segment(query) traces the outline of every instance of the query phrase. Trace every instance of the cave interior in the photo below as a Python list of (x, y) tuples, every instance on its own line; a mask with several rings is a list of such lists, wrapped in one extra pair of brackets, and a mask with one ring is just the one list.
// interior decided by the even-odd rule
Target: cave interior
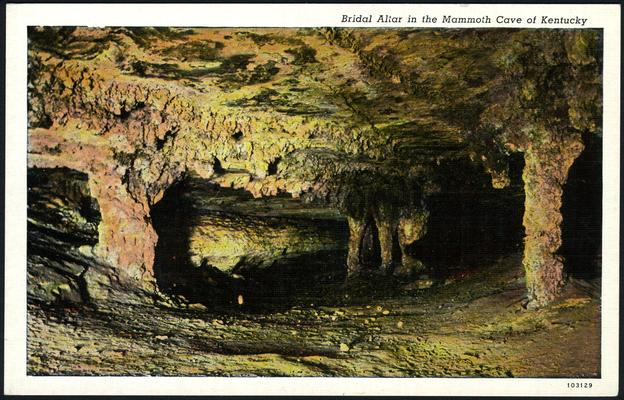
[[(30, 27), (29, 32), (28, 255), (29, 371), (34, 374), (272, 375), (405, 376), (596, 376), (599, 372), (599, 339), (602, 220), (601, 37), (600, 31), (371, 29), (233, 29)], [(145, 361), (161, 345), (171, 349), (153, 362)], [(117, 345), (124, 362), (112, 361), (116, 355), (101, 349)], [(586, 341), (585, 349), (567, 349), (569, 342)], [(79, 334), (96, 343), (92, 353)]]
[[(165, 293), (181, 296), (192, 302), (215, 306), (236, 305), (237, 295), (244, 294), (254, 309), (269, 311), (278, 304), (282, 308), (310, 300), (322, 304), (324, 292), (343, 286), (347, 277), (346, 263), (349, 232), (346, 217), (339, 210), (282, 195), (257, 199), (242, 189), (224, 188), (192, 174), (170, 187), (152, 211), (153, 224), (158, 235), (154, 267), (158, 288)], [(377, 270), (381, 262), (378, 231), (372, 218), (367, 219), (360, 257), (365, 273), (362, 279), (371, 281), (386, 280), (379, 290), (390, 290), (420, 277), (432, 278), (439, 283), (452, 276), (462, 276), (505, 257), (521, 252), (524, 234), (522, 223), (524, 196), (521, 177), (523, 159), (517, 156), (510, 167), (511, 185), (504, 190), (489, 187), (489, 176), (466, 161), (445, 166), (449, 177), (445, 189), (428, 200), (430, 213), (427, 232), (420, 240), (410, 245), (406, 251), (424, 264), (424, 269), (414, 276), (397, 274), (380, 275)], [(51, 252), (52, 239), (71, 247), (97, 245), (97, 226), (101, 220), (97, 200), (89, 195), (86, 175), (67, 168), (33, 168), (28, 170), (29, 208), (29, 252), (34, 255)], [(562, 215), (565, 221), (562, 226), (563, 244), (559, 252), (565, 258), (565, 273), (571, 277), (594, 279), (600, 277), (602, 189), (601, 142), (593, 139), (572, 167), (563, 195)], [(319, 244), (299, 253), (290, 254), (287, 250), (288, 243), (278, 249), (253, 247), (235, 238), (228, 244), (228, 230), (253, 229), (252, 240), (267, 233), (263, 229), (267, 224), (277, 228), (306, 226), (314, 234), (327, 236), (335, 244), (329, 249)], [(227, 229), (217, 246), (230, 246), (237, 260), (230, 270), (223, 271), (211, 265), (208, 257), (197, 264), (191, 261), (191, 240), (199, 223), (211, 229)], [(455, 179), (452, 171), (471, 169), (471, 180), (467, 181), (464, 175)], [(395, 235), (392, 256), (400, 261), (401, 252)], [(81, 219), (75, 225), (64, 213), (74, 213)], [(52, 213), (46, 203), (54, 201), (61, 202)], [(291, 240), (301, 240), (293, 234)], [(256, 220), (263, 222), (254, 226)]]

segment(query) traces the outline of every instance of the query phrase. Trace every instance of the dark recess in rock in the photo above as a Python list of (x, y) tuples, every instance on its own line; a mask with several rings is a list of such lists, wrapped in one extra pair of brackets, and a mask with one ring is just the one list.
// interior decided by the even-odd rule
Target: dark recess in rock
[[(430, 197), (427, 202), (431, 213), (428, 225), (428, 232), (423, 238), (409, 247), (408, 251), (413, 254), (431, 268), (434, 273), (443, 276), (458, 270), (476, 268), (485, 260), (492, 261), (521, 249), (524, 230), (522, 224), (524, 197), (521, 178), (523, 158), (517, 155), (510, 160), (510, 187), (503, 189), (491, 189), (490, 177), (472, 166), (469, 161), (465, 160), (441, 166), (449, 172), (441, 192)], [(458, 170), (470, 171), (470, 178), (453, 172)]]
[[(311, 291), (325, 280), (329, 279), (339, 283), (344, 277), (344, 264), (346, 253), (346, 223), (339, 215), (281, 196), (265, 199), (254, 199), (244, 191), (221, 188), (197, 178), (189, 178), (170, 188), (152, 212), (153, 224), (159, 236), (156, 252), (155, 273), (159, 288), (167, 293), (181, 295), (191, 301), (214, 305), (232, 304), (238, 293), (243, 293), (259, 308), (281, 303), (282, 307), (305, 292)], [(231, 250), (237, 260), (223, 262), (220, 251), (222, 246), (234, 246), (247, 251)], [(205, 226), (212, 241), (218, 244), (202, 242), (202, 230), (197, 231), (198, 224)], [(280, 243), (271, 248), (270, 240), (264, 244), (256, 242), (268, 235)], [(236, 235), (237, 230), (244, 230), (251, 240)], [(202, 258), (191, 260), (196, 251), (204, 251)], [(284, 235), (288, 243), (276, 235)], [(210, 265), (214, 259), (219, 265)], [(300, 230), (305, 237), (299, 236)], [(319, 239), (310, 239), (317, 235)]]
[(585, 149), (572, 166), (570, 172), (568, 180), (564, 188), (562, 209), (561, 210), (563, 218), (562, 231), (563, 244), (559, 253), (565, 258), (565, 272), (577, 277), (590, 278), (600, 277), (601, 268), (602, 240), (602, 192), (603, 188), (602, 151), (602, 138), (587, 134), (584, 138)]

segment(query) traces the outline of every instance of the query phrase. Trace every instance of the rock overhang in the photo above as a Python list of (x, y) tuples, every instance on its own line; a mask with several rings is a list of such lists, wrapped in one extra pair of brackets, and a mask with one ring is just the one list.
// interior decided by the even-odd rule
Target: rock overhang
[[(446, 159), (469, 158), (490, 173), (495, 188), (508, 185), (506, 154), (512, 151), (525, 151), (533, 162), (558, 162), (568, 166), (557, 173), (557, 185), (563, 185), (569, 164), (579, 153), (580, 132), (600, 133), (600, 33), (596, 31), (551, 30), (307, 29), (69, 28), (34, 27), (29, 30), (29, 166), (46, 167), (66, 166), (89, 174), (91, 190), (100, 202), (104, 218), (100, 226), (99, 252), (114, 263), (138, 265), (149, 271), (156, 236), (149, 221), (150, 208), (161, 199), (168, 187), (190, 172), (228, 187), (243, 188), (258, 197), (286, 192), (294, 196), (311, 195), (338, 204), (362, 204), (376, 211), (389, 203), (396, 208), (419, 206), (421, 196), (439, 190), (438, 165)], [(139, 246), (128, 255), (118, 249), (130, 240)], [(120, 243), (114, 232), (121, 229), (127, 234)], [(361, 211), (342, 207), (348, 215)]]

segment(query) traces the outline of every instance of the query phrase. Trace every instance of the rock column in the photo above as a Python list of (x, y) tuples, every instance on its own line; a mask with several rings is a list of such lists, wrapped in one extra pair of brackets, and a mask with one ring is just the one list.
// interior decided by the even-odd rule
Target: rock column
[(149, 207), (143, 202), (133, 197), (117, 176), (111, 175), (90, 175), (89, 184), (92, 195), (97, 198), (100, 209), (102, 219), (98, 228), (99, 234), (99, 240), (94, 250), (95, 255), (113, 265), (123, 269), (127, 276), (138, 281), (140, 285), (148, 289), (155, 289), (153, 267), (156, 243), (158, 238), (149, 218)]
[(352, 277), (356, 275), (360, 272), (361, 266), (360, 259), (361, 247), (366, 225), (365, 219), (348, 216), (347, 217), (349, 228), (348, 254), (347, 257), (347, 276)]
[(375, 217), (375, 221), (377, 228), (380, 247), (381, 263), (380, 270), (384, 273), (391, 272), (393, 265), (393, 236), (396, 226), (390, 213), (385, 207), (379, 207), (377, 214)]
[(579, 136), (572, 136), (560, 141), (552, 140), (534, 144), (526, 149), (523, 176), (525, 191), (525, 211), (523, 221), (525, 229), (524, 264), (529, 301), (528, 308), (535, 308), (544, 306), (556, 298), (563, 283), (563, 258), (555, 254), (562, 244), (561, 233), (562, 216), (560, 210), (562, 203), (563, 186), (566, 181), (569, 169), (584, 147)]

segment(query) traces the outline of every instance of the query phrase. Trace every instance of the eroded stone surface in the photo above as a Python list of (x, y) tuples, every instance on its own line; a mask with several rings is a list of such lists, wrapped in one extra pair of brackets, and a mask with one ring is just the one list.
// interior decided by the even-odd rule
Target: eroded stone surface
[[(559, 301), (538, 311), (528, 312), (522, 307), (523, 290), (521, 257), (513, 257), (485, 270), (476, 276), (443, 286), (382, 290), (378, 283), (344, 291), (333, 285), (319, 288), (314, 303), (284, 304), (271, 312), (261, 313), (248, 311), (247, 304), (232, 311), (161, 308), (143, 304), (132, 306), (117, 303), (105, 304), (97, 312), (87, 309), (49, 307), (33, 304), (29, 306), (28, 373), (36, 375), (262, 376), (411, 377), (598, 377), (600, 372), (600, 322), (599, 287), (589, 296), (581, 286), (571, 285)], [(353, 294), (355, 290), (359, 295), (345, 300), (344, 294)]]
[(542, 306), (553, 300), (558, 293), (563, 283), (563, 262), (562, 257), (556, 254), (562, 244), (561, 231), (562, 217), (560, 211), (562, 203), (563, 185), (565, 184), (569, 169), (574, 161), (580, 154), (583, 149), (583, 145), (578, 137), (572, 137), (557, 147), (553, 145), (536, 149), (528, 149), (525, 153), (525, 170), (523, 175), (525, 183), (525, 207), (524, 224), (526, 233), (524, 255), (524, 261), (528, 291), (532, 306)]
[[(88, 174), (90, 190), (100, 206), (99, 240), (93, 252), (103, 263), (121, 268), (141, 286), (154, 290), (153, 262), (158, 237), (152, 226), (151, 210), (170, 186), (190, 172), (224, 186), (244, 189), (258, 197), (282, 193), (319, 199), (340, 209), (350, 219), (349, 270), (355, 270), (364, 221), (371, 216), (378, 229), (383, 269), (393, 264), (391, 248), (402, 210), (418, 209), (427, 195), (439, 189), (437, 167), (443, 159), (469, 158), (489, 172), (495, 188), (509, 184), (507, 158), (509, 152), (525, 151), (527, 204), (525, 265), (530, 295), (543, 304), (553, 298), (560, 283), (560, 263), (554, 254), (559, 246), (560, 198), (567, 171), (580, 149), (576, 139), (581, 132), (600, 133), (601, 96), (600, 80), (601, 62), (599, 31), (515, 30), (257, 29), (83, 28), (34, 28), (29, 30), (29, 167), (66, 167)], [(551, 201), (536, 200), (545, 192)], [(545, 241), (534, 237), (554, 237)]]

